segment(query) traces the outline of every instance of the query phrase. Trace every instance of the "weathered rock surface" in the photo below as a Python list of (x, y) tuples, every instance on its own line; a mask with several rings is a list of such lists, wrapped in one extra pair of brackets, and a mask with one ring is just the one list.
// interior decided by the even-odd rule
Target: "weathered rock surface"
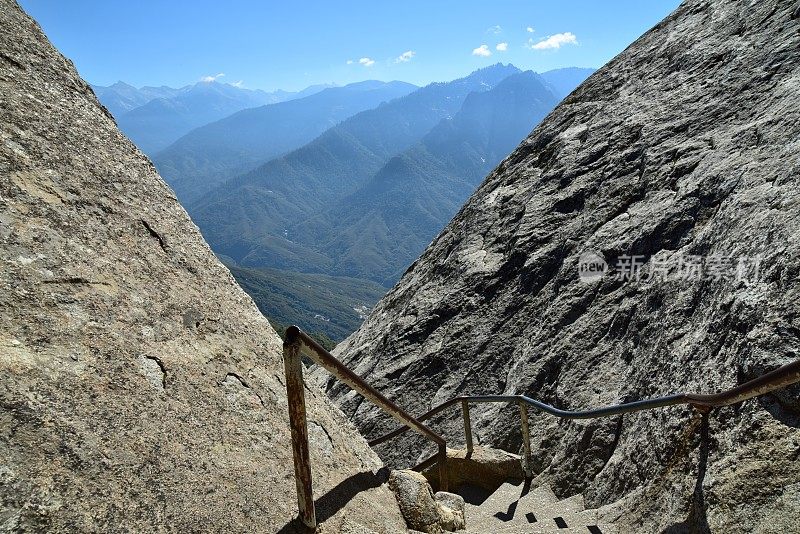
[[(474, 486), (493, 491), (509, 479), (515, 480), (524, 479), (525, 475), (520, 456), (504, 451), (480, 446), (476, 446), (473, 451), (469, 452), (465, 449), (447, 449), (448, 465), (448, 487), (456, 489), (464, 485)], [(422, 472), (435, 486), (439, 484), (439, 472), (438, 465), (434, 464)]]
[(438, 533), (442, 531), (438, 523), (440, 518), (433, 492), (426, 478), (419, 473), (409, 470), (391, 471), (389, 479), (390, 488), (394, 491), (402, 513), (409, 528), (423, 532), (433, 532)]
[[(36, 25), (13, 1), (0, 0), (0, 351), (0, 532), (290, 532), (297, 510), (279, 338), (207, 247), (197, 230), (149, 162), (120, 132), (70, 63), (53, 49)], [(379, 475), (380, 461), (323, 393), (307, 393), (311, 420), (312, 454), (319, 519), (327, 520), (322, 532), (400, 532), (406, 529), (393, 495)]]
[[(404, 407), (418, 414), (454, 395), (470, 393), (522, 393), (565, 408), (583, 408), (683, 391), (711, 392), (734, 386), (800, 356), (800, 19), (797, 1), (688, 1), (575, 90), (488, 178), (455, 218), (369, 316), (363, 326), (336, 350), (341, 358)], [(628, 530), (640, 532), (699, 530), (750, 532), (781, 516), (782, 524), (799, 525), (800, 517), (791, 499), (800, 480), (800, 405), (797, 386), (776, 394), (711, 413), (708, 426), (687, 408), (677, 407), (610, 419), (569, 422), (531, 413), (535, 470), (562, 498), (582, 491), (590, 507), (606, 505), (607, 518)], [(673, 271), (666, 280), (624, 281), (610, 274), (585, 284), (578, 278), (578, 259), (588, 249), (612, 262), (621, 255), (641, 255), (645, 277), (658, 263), (672, 262)], [(478, 442), (517, 451), (521, 443), (517, 407), (473, 406), (473, 426)], [(367, 434), (376, 435), (395, 425), (362, 400), (327, 382), (328, 391)], [(407, 467), (426, 445), (409, 433), (380, 450), (383, 458)], [(712, 275), (716, 257), (727, 256), (724, 276), (696, 277), (673, 269), (689, 256), (705, 256), (707, 273)], [(431, 422), (458, 443), (464, 436), (460, 412), (455, 410)], [(759, 276), (750, 262), (738, 281), (734, 273), (739, 257), (751, 262), (760, 255)]]
[(449, 492), (439, 491), (434, 494), (434, 498), (439, 506), (440, 514), (440, 524), (445, 531), (452, 532), (465, 529), (466, 525), (465, 514), (465, 502), (462, 496)]
[(430, 534), (440, 534), (446, 531), (464, 530), (465, 526), (464, 510), (465, 506), (464, 500), (460, 495), (444, 492), (438, 492), (434, 494), (425, 476), (412, 470), (399, 470), (390, 472), (389, 485), (394, 492), (400, 507), (403, 516), (409, 529)]

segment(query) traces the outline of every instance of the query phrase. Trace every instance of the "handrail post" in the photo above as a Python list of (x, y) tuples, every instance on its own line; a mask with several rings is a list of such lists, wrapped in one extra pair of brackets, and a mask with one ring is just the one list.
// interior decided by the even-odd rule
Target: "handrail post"
[(449, 488), (449, 476), (447, 466), (447, 453), (445, 444), (440, 444), (439, 447), (438, 459), (439, 481), (439, 491), (443, 491), (447, 492)]
[(471, 424), (469, 402), (465, 399), (461, 401), (465, 433), (466, 445), (466, 449), (468, 454), (472, 453), (474, 448), (473, 441), (473, 437), (472, 433)]
[(307, 527), (316, 528), (315, 506), (313, 498), (312, 481), (304, 392), (303, 371), (299, 341), (284, 342), (283, 351), (288, 405), (298, 503), (300, 519)]
[(526, 478), (532, 478), (532, 459), (530, 441), (530, 433), (527, 407), (526, 403), (520, 400), (518, 401), (518, 405), (520, 412), (521, 425), (523, 445), (524, 454), (523, 463), (523, 467)]

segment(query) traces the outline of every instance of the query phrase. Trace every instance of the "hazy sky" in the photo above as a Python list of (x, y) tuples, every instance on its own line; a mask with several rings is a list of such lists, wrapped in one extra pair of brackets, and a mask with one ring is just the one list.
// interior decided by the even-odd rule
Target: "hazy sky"
[(91, 83), (107, 85), (121, 79), (136, 86), (157, 85), (183, 86), (209, 76), (251, 88), (295, 90), (316, 83), (334, 82), (341, 84), (365, 79), (402, 80), (418, 84), (454, 79), (497, 61), (539, 71), (566, 66), (599, 67), (678, 6), (678, 0), (504, 0), (462, 1), (439, 0), (391, 2), (371, 1), (295, 1), (291, 2), (182, 0), (20, 0), (23, 7), (34, 17), (61, 52), (74, 61), (82, 76)]

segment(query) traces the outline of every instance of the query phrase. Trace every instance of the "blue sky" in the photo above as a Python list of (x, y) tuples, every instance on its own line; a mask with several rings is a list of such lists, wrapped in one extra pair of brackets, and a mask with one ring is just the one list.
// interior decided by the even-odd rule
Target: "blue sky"
[(331, 82), (342, 84), (366, 79), (403, 80), (421, 85), (453, 79), (498, 61), (537, 71), (569, 66), (600, 67), (678, 6), (679, 0), (570, 0), (550, 1), (528, 0), (439, 0), (391, 2), (371, 1), (313, 1), (275, 2), (270, 1), (146, 0), (21, 0), (22, 7), (34, 17), (61, 52), (74, 61), (81, 75), (91, 83), (107, 85), (121, 79), (134, 85), (168, 85), (177, 87), (222, 74), (218, 80), (251, 88), (296, 90), (312, 84)]

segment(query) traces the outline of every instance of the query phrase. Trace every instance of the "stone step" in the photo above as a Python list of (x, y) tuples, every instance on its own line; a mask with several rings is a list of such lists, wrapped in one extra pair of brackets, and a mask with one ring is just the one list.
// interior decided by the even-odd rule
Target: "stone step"
[(618, 531), (609, 529), (606, 527), (596, 527), (600, 530), (589, 530), (587, 526), (570, 528), (560, 528), (556, 526), (541, 526), (537, 527), (533, 525), (528, 528), (521, 528), (517, 526), (507, 527), (495, 527), (488, 529), (478, 528), (458, 531), (456, 534), (600, 534), (617, 534)]
[(462, 533), (529, 534), (566, 533), (601, 534), (616, 534), (616, 529), (598, 523), (594, 510), (586, 510), (583, 495), (576, 495), (559, 501), (550, 487), (545, 484), (529, 491), (522, 481), (510, 481), (502, 485), (480, 505), (467, 505), (465, 510), (468, 530)]
[(494, 512), (504, 513), (508, 511), (510, 505), (515, 502), (524, 503), (525, 507), (536, 506), (548, 506), (557, 503), (558, 499), (549, 486), (543, 485), (531, 490), (521, 481), (514, 481), (505, 483), (492, 493), (484, 502), (479, 505), (469, 505), (472, 507), (487, 511), (494, 508)]
[(479, 507), (487, 509), (494, 508), (500, 509), (508, 506), (509, 503), (519, 500), (526, 491), (524, 481), (508, 481), (503, 484), (488, 497)]
[(582, 495), (577, 495), (552, 503), (530, 503), (524, 500), (520, 504), (525, 513), (533, 513), (539, 521), (548, 520), (568, 514), (576, 514), (585, 510), (584, 501)]
[(520, 497), (520, 505), (525, 508), (532, 509), (546, 507), (553, 505), (559, 502), (558, 498), (552, 490), (549, 485), (542, 485), (530, 491)]
[(593, 514), (587, 511), (576, 514), (565, 514), (552, 519), (527, 524), (478, 521), (480, 522), (467, 522), (468, 529), (460, 532), (464, 534), (490, 533), (499, 534), (538, 534), (561, 533), (604, 534), (618, 534), (616, 528), (597, 522)]
[[(527, 527), (521, 527), (517, 525), (485, 528), (483, 527), (470, 527), (466, 530), (458, 531), (458, 534), (618, 534), (617, 530), (611, 527), (593, 524), (587, 525), (563, 528), (554, 524), (546, 525), (538, 525), (534, 524)], [(591, 530), (589, 526), (593, 527)]]
[[(528, 487), (521, 481), (514, 482), (507, 482), (500, 486), (488, 499), (478, 506), (468, 504), (465, 508), (465, 515), (468, 525), (474, 525), (488, 532), (500, 527), (507, 527), (513, 525), (524, 528), (529, 522), (520, 511), (519, 504), (520, 500), (530, 494)], [(544, 503), (551, 505), (557, 501), (554, 494), (550, 500), (547, 492), (544, 490), (539, 492), (538, 498)]]

